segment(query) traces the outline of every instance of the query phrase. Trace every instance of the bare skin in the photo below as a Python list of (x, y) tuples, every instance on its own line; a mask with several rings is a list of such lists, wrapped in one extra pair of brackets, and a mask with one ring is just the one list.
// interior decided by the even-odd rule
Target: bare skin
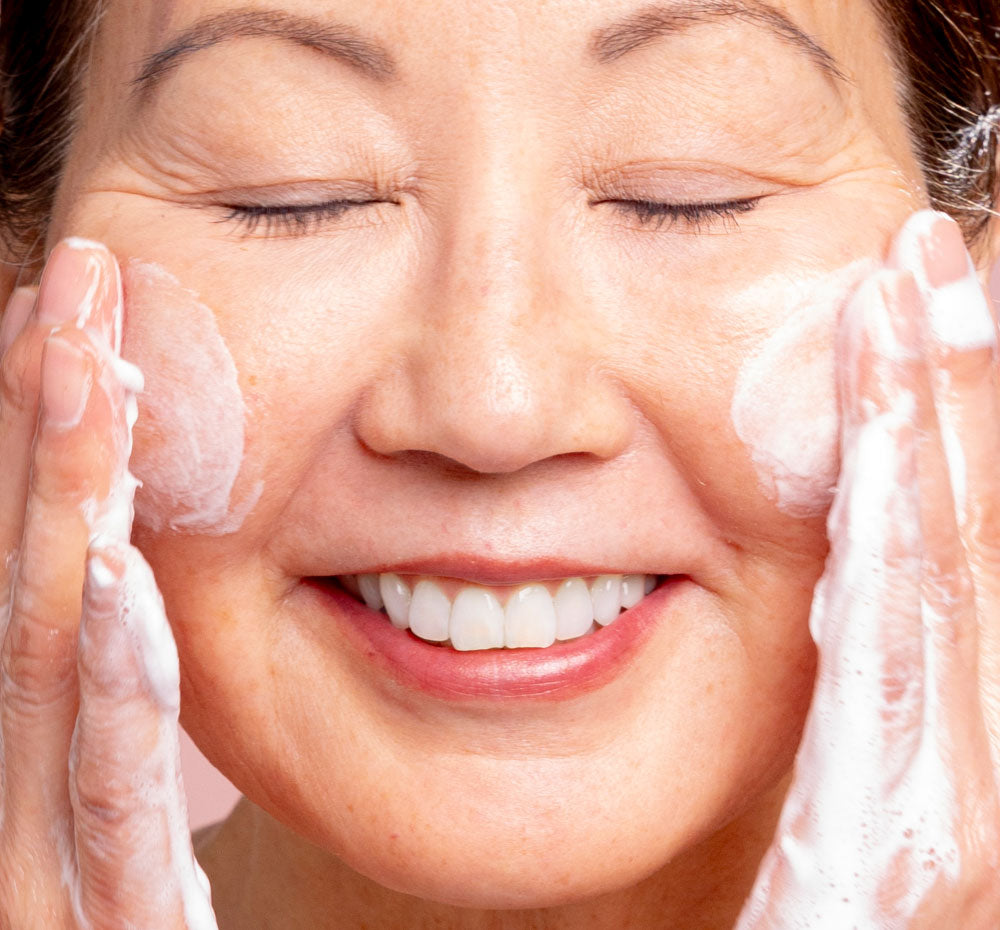
[[(188, 57), (136, 112), (127, 84), (140, 58), (219, 5), (189, 1), (170, 7), (111, 3), (51, 231), (102, 240), (126, 270), (133, 259), (165, 267), (213, 313), (247, 398), (247, 450), (234, 496), (263, 474), (264, 490), (242, 526), (221, 536), (160, 528), (140, 500), (133, 540), (156, 574), (180, 655), (182, 718), (202, 748), (248, 795), (227, 822), (198, 840), (220, 927), (733, 927), (774, 837), (810, 700), (817, 656), (807, 627), (813, 592), (831, 542), (824, 519), (786, 515), (765, 492), (728, 417), (739, 362), (782, 322), (780, 301), (749, 305), (745, 295), (768, 276), (813, 277), (859, 259), (888, 262), (891, 238), (924, 197), (877, 25), (866, 5), (785, 3), (787, 16), (826, 44), (853, 81), (843, 88), (801, 50), (738, 17), (705, 25), (602, 65), (583, 61), (590, 34), (633, 9), (624, 3), (465, 5), (370, 3), (364, 13), (303, 0), (294, 11), (353, 23), (388, 44), (399, 61), (399, 81), (380, 84), (286, 42), (246, 37)], [(692, 585), (628, 669), (598, 691), (550, 704), (454, 705), (417, 692), (394, 693), (309, 599), (306, 578), (360, 573), (433, 553), (443, 521), (462, 557), (574, 558), (614, 569), (687, 576)], [(44, 402), (36, 422), (44, 338), (59, 324), (89, 359), (86, 332), (36, 311), (24, 326), (7, 324), (0, 455), (19, 469), (4, 485), (4, 547), (45, 605), (21, 607), (16, 584), (4, 651), (6, 772), (32, 771), (15, 800), (6, 781), (3, 875), (37, 875), (38, 891), (12, 881), (0, 887), (0, 912), (23, 927), (76, 925), (62, 862), (38, 826), (58, 815), (79, 840), (89, 808), (68, 787), (69, 734), (95, 676), (72, 671), (90, 534), (80, 500), (111, 485), (101, 440), (124, 400), (119, 386), (100, 387), (55, 455)], [(950, 770), (987, 836), (997, 834), (994, 741), (996, 609), (992, 472), (970, 469), (967, 500), (978, 518), (933, 535), (951, 579), (975, 579), (955, 617), (966, 640), (953, 680), (983, 676), (947, 704), (957, 718), (974, 721)], [(932, 452), (917, 509), (939, 518), (953, 484), (936, 439), (932, 371), (954, 363), (972, 386), (953, 401), (967, 462), (988, 462), (998, 440), (992, 355), (940, 357), (920, 335), (921, 365), (876, 366), (866, 321), (841, 363), (885, 376), (844, 397), (846, 422), (895, 380), (922, 399), (912, 418)], [(988, 845), (960, 838), (964, 881), (941, 883), (916, 917), (990, 927)], [(176, 850), (162, 868), (128, 873), (139, 892), (115, 895), (95, 871), (79, 868), (91, 921), (112, 927), (114, 907), (142, 907), (144, 887), (176, 890), (159, 926), (184, 925)], [(234, 220), (234, 205), (329, 201), (364, 181), (366, 204), (302, 228)], [(729, 201), (761, 198), (740, 215), (651, 223), (634, 204)], [(766, 927), (818, 902), (791, 880), (760, 893)], [(120, 667), (155, 731), (171, 715), (133, 660)], [(149, 298), (125, 326), (153, 340), (171, 322), (169, 301)], [(32, 533), (58, 529), (60, 559), (25, 558)], [(66, 287), (79, 275), (59, 248), (45, 274)], [(141, 418), (134, 467), (164, 439)], [(924, 308), (915, 300), (895, 305), (895, 320), (921, 331)], [(75, 751), (99, 759), (118, 731), (111, 725)], [(54, 312), (71, 321), (81, 309), (66, 297)], [(15, 322), (31, 303), (22, 295), (6, 313)], [(152, 807), (177, 812), (182, 799), (167, 795)], [(130, 793), (105, 799), (137, 811)], [(977, 629), (984, 659), (967, 643)], [(816, 805), (829, 793), (813, 778)]]

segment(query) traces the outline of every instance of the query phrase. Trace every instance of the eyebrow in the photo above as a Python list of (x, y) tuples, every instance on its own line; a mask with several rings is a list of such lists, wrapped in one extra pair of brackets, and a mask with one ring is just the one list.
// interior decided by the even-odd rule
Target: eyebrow
[[(238, 8), (200, 19), (171, 40), (169, 44), (141, 61), (137, 76), (131, 83), (138, 98), (147, 99), (161, 81), (191, 55), (234, 38), (275, 38), (318, 51), (342, 63), (375, 82), (386, 83), (398, 76), (395, 61), (386, 47), (343, 24), (330, 24), (281, 10)], [(677, 0), (650, 5), (593, 32), (589, 46), (591, 55), (598, 63), (610, 63), (661, 38), (714, 20), (732, 18), (762, 26), (805, 53), (829, 77), (838, 82), (848, 82), (833, 56), (778, 8), (762, 0)]]
[(232, 39), (269, 37), (282, 40), (314, 50), (343, 63), (364, 76), (383, 84), (396, 76), (396, 65), (391, 55), (383, 45), (360, 35), (349, 26), (325, 23), (316, 19), (278, 10), (234, 9), (200, 19), (171, 40), (168, 45), (143, 60), (140, 64), (138, 76), (131, 82), (135, 93), (146, 98), (164, 78), (191, 55)]
[(671, 3), (651, 5), (597, 30), (592, 37), (589, 48), (591, 56), (601, 64), (616, 61), (634, 50), (651, 44), (661, 37), (678, 34), (694, 26), (722, 19), (732, 18), (760, 26), (777, 35), (781, 40), (805, 53), (836, 84), (849, 82), (832, 55), (782, 11), (764, 0), (679, 0)]

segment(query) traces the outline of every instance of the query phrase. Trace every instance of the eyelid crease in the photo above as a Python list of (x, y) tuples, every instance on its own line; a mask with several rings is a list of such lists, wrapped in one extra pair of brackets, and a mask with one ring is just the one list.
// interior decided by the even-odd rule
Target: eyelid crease
[[(703, 161), (688, 163), (637, 162), (602, 171), (587, 172), (580, 187), (600, 199), (666, 200), (694, 202), (726, 201), (768, 195), (797, 185), (789, 180), (735, 169), (727, 165), (707, 165)], [(727, 189), (737, 196), (719, 197), (719, 191)]]

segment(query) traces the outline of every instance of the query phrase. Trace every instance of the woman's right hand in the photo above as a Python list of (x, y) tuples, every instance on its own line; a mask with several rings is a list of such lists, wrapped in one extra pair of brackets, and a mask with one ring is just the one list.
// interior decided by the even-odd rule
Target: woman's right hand
[(179, 684), (176, 648), (150, 568), (129, 541), (134, 484), (128, 472), (134, 399), (142, 377), (119, 358), (123, 311), (118, 266), (109, 251), (92, 243), (71, 239), (54, 248), (37, 291), (22, 288), (13, 295), (0, 328), (0, 641), (0, 927), (16, 930), (129, 927), (207, 930), (216, 926), (206, 879), (193, 856), (179, 765), (178, 732)]

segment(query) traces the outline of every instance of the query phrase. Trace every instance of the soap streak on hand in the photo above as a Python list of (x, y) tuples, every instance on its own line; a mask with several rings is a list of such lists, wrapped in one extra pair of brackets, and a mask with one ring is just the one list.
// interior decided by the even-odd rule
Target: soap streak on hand
[[(963, 269), (953, 251), (963, 248), (953, 223), (929, 212), (913, 217), (899, 238), (936, 247), (894, 251), (893, 266), (866, 279), (844, 316), (839, 340), (842, 464), (836, 500), (829, 517), (830, 557), (816, 591), (809, 624), (820, 654), (817, 681), (790, 788), (775, 836), (737, 926), (738, 930), (838, 930), (855, 927), (877, 930), (993, 930), (1000, 925), (1000, 780), (995, 765), (996, 709), (983, 696), (995, 692), (998, 667), (980, 663), (980, 644), (1000, 626), (1000, 591), (985, 589), (972, 566), (982, 562), (983, 520), (979, 537), (969, 534), (966, 510), (1000, 495), (995, 470), (972, 466), (957, 482), (949, 470), (999, 447), (1000, 409), (997, 399), (995, 338), (944, 344), (941, 333), (994, 332), (982, 322), (986, 298), (969, 301), (970, 287), (944, 282), (945, 294), (962, 296), (946, 312), (979, 318), (935, 326), (931, 315), (942, 312), (942, 294), (925, 286), (940, 270), (934, 260)], [(947, 409), (963, 455), (948, 450), (937, 412)], [(961, 371), (964, 396), (953, 393), (955, 371)], [(994, 541), (1000, 527), (987, 527)], [(965, 408), (975, 399), (976, 416)]]
[(0, 695), (0, 926), (19, 928), (138, 926), (152, 930), (216, 930), (208, 883), (193, 856), (180, 771), (178, 739), (179, 679), (176, 650), (151, 570), (129, 541), (136, 483), (128, 471), (137, 394), (142, 388), (142, 373), (118, 357), (123, 325), (122, 291), (116, 261), (103, 247), (79, 239), (57, 245), (44, 272), (36, 307), (13, 335), (5, 330), (0, 415), (0, 457), (7, 471), (0, 487), (0, 603), (5, 603)]

